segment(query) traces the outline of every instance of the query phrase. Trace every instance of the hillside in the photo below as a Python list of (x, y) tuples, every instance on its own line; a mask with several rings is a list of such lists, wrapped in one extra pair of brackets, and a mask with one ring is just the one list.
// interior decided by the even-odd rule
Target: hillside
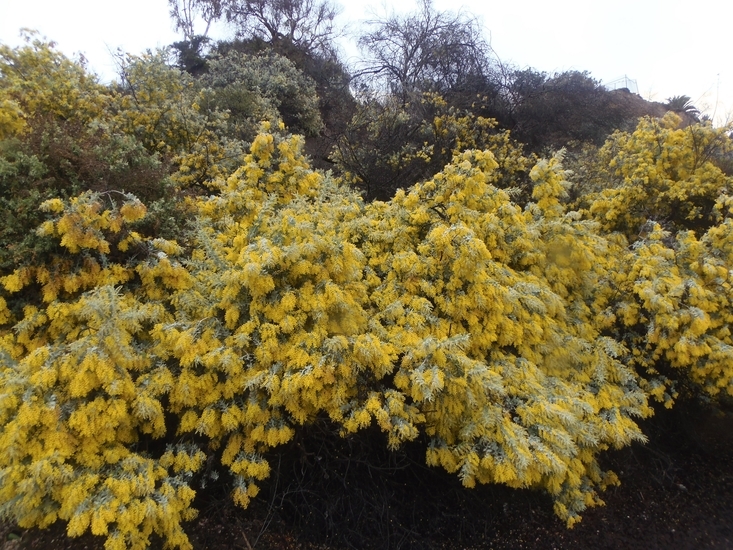
[[(249, 13), (245, 35), (206, 51), (194, 39), (177, 45), (178, 59), (165, 50), (120, 59), (120, 81), (102, 85), (88, 70), (33, 34), (17, 49), (0, 45), (0, 517), (25, 547), (104, 544), (105, 550), (224, 547), (236, 538), (240, 547), (438, 548), (627, 546), (631, 544), (723, 547), (730, 542), (733, 367), (733, 149), (730, 128), (715, 128), (681, 95), (660, 106), (623, 91), (608, 92), (585, 72), (549, 74), (497, 65), (473, 20), (425, 5), (415, 14), (376, 21), (361, 41), (367, 54), (361, 71), (350, 73), (315, 27), (267, 26), (271, 13)], [(394, 28), (418, 55), (408, 56), (384, 36)]]

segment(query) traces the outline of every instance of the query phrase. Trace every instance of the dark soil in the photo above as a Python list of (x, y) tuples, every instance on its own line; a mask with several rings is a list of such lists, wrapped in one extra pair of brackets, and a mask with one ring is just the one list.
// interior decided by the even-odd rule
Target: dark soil
[[(388, 549), (666, 549), (733, 549), (733, 415), (688, 403), (671, 411), (663, 411), (641, 424), (650, 442), (605, 454), (602, 465), (616, 472), (623, 483), (603, 494), (606, 506), (586, 511), (581, 523), (570, 530), (553, 515), (551, 500), (543, 493), (492, 486), (465, 490), (455, 477), (421, 465), (421, 450), (408, 448), (399, 453), (388, 453), (375, 433), (371, 445), (332, 437), (302, 436), (280, 455), (272, 456), (273, 474), (270, 482), (247, 511), (231, 506), (225, 492), (201, 492), (198, 502), (199, 519), (186, 527), (195, 549), (293, 550)], [(65, 525), (58, 524), (45, 531), (23, 531), (6, 526), (0, 533), (6, 549), (102, 549), (102, 539), (89, 535), (76, 539), (65, 538)], [(305, 443), (319, 440), (317, 448)]]

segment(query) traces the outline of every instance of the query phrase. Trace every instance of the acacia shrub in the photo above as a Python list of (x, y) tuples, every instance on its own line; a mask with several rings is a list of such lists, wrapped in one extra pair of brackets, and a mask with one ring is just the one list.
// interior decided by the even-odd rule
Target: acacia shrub
[(647, 392), (670, 406), (681, 387), (688, 394), (702, 394), (710, 398), (733, 394), (732, 343), (729, 327), (731, 322), (731, 204), (730, 191), (733, 180), (720, 169), (718, 162), (733, 150), (733, 144), (725, 129), (702, 123), (681, 126), (678, 115), (670, 113), (661, 119), (642, 119), (634, 132), (613, 134), (601, 150), (600, 156), (609, 167), (602, 172), (611, 175), (608, 188), (584, 198), (589, 216), (598, 221), (605, 232), (615, 232), (633, 246), (620, 256), (620, 268), (612, 279), (618, 298), (607, 313), (613, 321), (613, 335), (631, 350), (630, 364), (648, 375)]
[[(51, 260), (49, 255), (59, 251), (52, 240), (36, 234), (35, 230), (48, 216), (37, 208), (45, 200), (53, 198), (68, 199), (88, 190), (104, 193), (111, 191), (131, 192), (147, 203), (156, 216), (136, 223), (161, 237), (171, 237), (183, 219), (176, 201), (177, 187), (168, 175), (173, 171), (168, 158), (147, 150), (135, 136), (121, 131), (112, 108), (115, 96), (86, 72), (84, 67), (65, 58), (51, 44), (29, 37), (26, 45), (13, 49), (0, 45), (0, 97), (16, 106), (10, 112), (18, 115), (14, 128), (8, 128), (0, 143), (0, 212), (4, 221), (0, 228), (0, 273), (5, 274), (22, 265), (39, 265)], [(107, 194), (111, 201), (117, 194)]]
[[(371, 437), (379, 429), (388, 448), (421, 445), (426, 463), (456, 474), (466, 488), (488, 482), (544, 490), (553, 497), (555, 513), (572, 526), (587, 507), (601, 504), (600, 491), (618, 479), (598, 465), (601, 452), (645, 439), (635, 420), (651, 413), (647, 399), (670, 393), (662, 364), (669, 364), (713, 396), (730, 390), (730, 199), (720, 186), (704, 235), (681, 229), (673, 242), (655, 225), (634, 248), (601, 214), (622, 206), (613, 193), (596, 196), (588, 211), (573, 211), (567, 201), (568, 183), (560, 155), (537, 161), (526, 159), (505, 138), (495, 139), (487, 124), (447, 111), (431, 119), (437, 137), (443, 125), (454, 125), (443, 142), (450, 161), (417, 184), (396, 192), (392, 200), (366, 203), (346, 182), (312, 169), (303, 153), (304, 139), (266, 122), (244, 156), (221, 134), (223, 117), (202, 115), (195, 106), (204, 93), (156, 60), (144, 59), (129, 70), (129, 91), (114, 96), (110, 125), (154, 155), (169, 155), (178, 186), (195, 180), (211, 192), (187, 199), (191, 221), (172, 241), (137, 226), (150, 214), (139, 197), (112, 189), (44, 200), (37, 235), (53, 243), (54, 253), (2, 273), (0, 289), (0, 514), (30, 528), (66, 521), (70, 537), (87, 532), (106, 537), (106, 548), (145, 548), (156, 533), (171, 547), (191, 548), (182, 525), (197, 515), (192, 505), (197, 488), (221, 465), (236, 503), (246, 507), (270, 474), (272, 453), (325, 420), (343, 437)], [(665, 147), (642, 126), (622, 157), (630, 167)], [(487, 131), (483, 149), (464, 139), (472, 123)], [(518, 202), (509, 182), (527, 172), (526, 200)], [(27, 123), (13, 98), (13, 130), (17, 139)], [(701, 164), (701, 183), (723, 182), (709, 166)], [(685, 150), (671, 160), (687, 162)], [(419, 146), (404, 153), (419, 158)]]
[(722, 171), (717, 161), (730, 152), (733, 147), (724, 127), (715, 129), (709, 124), (701, 123), (681, 127), (681, 118), (672, 112), (659, 119), (644, 117), (633, 132), (617, 132), (610, 137), (599, 153), (601, 163), (608, 165), (608, 188), (596, 195), (588, 198), (590, 212), (603, 226), (605, 231), (621, 231), (632, 241), (640, 234), (643, 226), (649, 220), (660, 223), (672, 231), (687, 230), (706, 231), (715, 221), (715, 204), (721, 193), (726, 193), (732, 179)]
[[(366, 205), (347, 187), (310, 169), (301, 152), (302, 138), (263, 132), (254, 141), (241, 167), (214, 185), (220, 193), (197, 199), (197, 218), (185, 258), (177, 244), (132, 234), (117, 240), (125, 225), (144, 214), (142, 204), (130, 197), (116, 213), (94, 195), (46, 202), (45, 208), (56, 215), (40, 229), (85, 262), (68, 261), (55, 279), (22, 269), (1, 279), (7, 297), (18, 294), (36, 279), (44, 282), (42, 303), (26, 307), (16, 320), (7, 318), (3, 336), (3, 401), (2, 510), (24, 526), (45, 526), (59, 519), (69, 522), (69, 533), (106, 535), (108, 548), (145, 546), (154, 531), (174, 546), (189, 547), (179, 522), (194, 516), (192, 477), (208, 459), (217, 460), (233, 477), (233, 500), (246, 507), (270, 471), (267, 452), (291, 440), (301, 427), (324, 415), (346, 436), (377, 425), (393, 449), (424, 434), (427, 463), (457, 473), (466, 487), (489, 482), (546, 489), (554, 498), (556, 513), (572, 525), (585, 507), (602, 502), (595, 491), (616, 480), (596, 464), (599, 451), (643, 438), (632, 418), (649, 412), (635, 375), (618, 360), (624, 350), (593, 326), (592, 310), (608, 299), (601, 277), (608, 246), (562, 208), (563, 180), (558, 160), (539, 163), (533, 170), (533, 203), (523, 210), (490, 182), (498, 166), (491, 152), (466, 151), (432, 179), (389, 202)], [(132, 239), (149, 248), (152, 254), (110, 261), (114, 249), (124, 254)], [(170, 444), (142, 451), (145, 439)], [(569, 250), (570, 239), (584, 244)]]
[[(21, 527), (45, 527), (60, 519), (68, 522), (68, 534), (75, 537), (90, 529), (95, 535), (107, 535), (106, 548), (146, 547), (153, 530), (163, 535), (171, 545), (187, 544), (179, 522), (196, 515), (190, 508), (194, 493), (186, 483), (204, 455), (179, 444), (153, 459), (145, 450), (144, 439), (159, 437), (166, 432), (160, 402), (156, 400), (167, 381), (160, 378), (159, 364), (150, 351), (149, 331), (154, 324), (170, 318), (170, 313), (157, 297), (166, 289), (186, 283), (185, 270), (163, 257), (178, 248), (173, 242), (142, 236), (128, 226), (146, 215), (144, 204), (130, 194), (112, 202), (101, 194), (85, 193), (68, 201), (52, 198), (41, 206), (53, 216), (39, 228), (39, 232), (57, 240), (66, 251), (45, 264), (23, 267), (0, 279), (3, 286), (1, 348), (0, 438), (4, 450), (0, 459), (0, 514), (17, 522)], [(22, 307), (7, 308), (8, 302), (21, 303)]]

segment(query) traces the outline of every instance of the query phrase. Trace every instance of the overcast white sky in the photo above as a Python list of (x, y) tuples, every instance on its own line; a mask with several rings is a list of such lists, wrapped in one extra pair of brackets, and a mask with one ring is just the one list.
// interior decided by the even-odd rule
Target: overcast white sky
[[(461, 8), (480, 17), (497, 55), (503, 62), (544, 71), (588, 70), (594, 78), (607, 82), (625, 76), (637, 81), (640, 96), (659, 101), (675, 95), (687, 95), (719, 123), (733, 119), (733, 40), (729, 31), (733, 20), (733, 4), (727, 0), (617, 0), (613, 1), (585, 0), (505, 0), (501, 3), (482, 0), (434, 0), (437, 10), (456, 10)], [(116, 74), (109, 50), (120, 48), (133, 54), (178, 40), (170, 21), (166, 0), (0, 0), (0, 41), (10, 45), (18, 45), (20, 27), (34, 28), (53, 41), (67, 54), (84, 53), (93, 69), (107, 81)], [(369, 10), (384, 13), (385, 8), (381, 0), (343, 1), (342, 21), (355, 29), (359, 21), (369, 17)], [(414, 9), (414, 0), (392, 0), (385, 3), (403, 12)]]

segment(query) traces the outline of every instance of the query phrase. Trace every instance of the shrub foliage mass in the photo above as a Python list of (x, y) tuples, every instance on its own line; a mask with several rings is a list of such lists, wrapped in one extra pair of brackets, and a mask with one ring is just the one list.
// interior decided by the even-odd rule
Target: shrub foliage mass
[[(334, 156), (346, 170), (335, 174), (314, 170), (304, 152), (304, 138), (288, 132), (281, 118), (307, 134), (322, 130), (315, 98), (299, 95), (294, 77), (315, 95), (315, 84), (284, 57), (240, 54), (211, 63), (210, 73), (198, 80), (168, 65), (161, 53), (127, 58), (121, 82), (107, 87), (49, 45), (30, 37), (27, 46), (0, 51), (0, 513), (23, 527), (45, 527), (62, 520), (72, 538), (88, 531), (106, 538), (107, 549), (146, 548), (155, 533), (170, 547), (191, 548), (182, 524), (194, 518), (196, 489), (220, 476), (235, 502), (246, 508), (270, 473), (272, 452), (315, 422), (326, 422), (344, 438), (364, 437), (378, 427), (391, 450), (410, 442), (422, 445), (426, 464), (455, 473), (468, 489), (482, 482), (544, 490), (552, 496), (556, 514), (571, 526), (617, 477), (599, 466), (599, 453), (646, 439), (636, 424), (658, 401), (670, 407), (683, 391), (715, 399), (733, 395), (733, 203), (731, 178), (723, 169), (733, 150), (729, 135), (707, 123), (683, 124), (677, 115), (641, 119), (635, 130), (614, 133), (584, 166), (584, 177), (571, 194), (563, 153), (531, 158), (491, 121), (448, 105), (436, 92), (420, 96), (419, 105), (431, 117), (418, 120), (408, 104), (367, 103), (361, 108), (384, 117), (394, 111), (394, 136), (425, 136), (424, 147), (391, 142), (393, 157), (378, 160), (375, 128), (387, 119), (366, 121), (336, 145)], [(353, 188), (388, 176), (395, 192), (369, 203)]]

